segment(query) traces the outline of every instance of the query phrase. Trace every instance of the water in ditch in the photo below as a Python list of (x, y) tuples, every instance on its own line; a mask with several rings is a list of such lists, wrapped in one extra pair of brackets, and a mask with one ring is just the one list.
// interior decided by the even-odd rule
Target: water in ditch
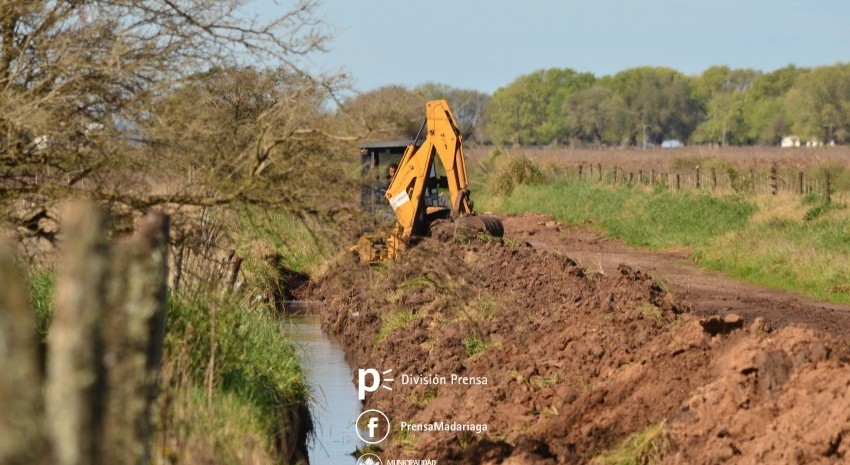
[(357, 391), (352, 379), (352, 372), (345, 360), (342, 348), (324, 335), (321, 330), (319, 317), (315, 315), (300, 314), (291, 310), (298, 305), (287, 306), (293, 314), (284, 321), (282, 329), (299, 349), (299, 354), (313, 394), (312, 410), (316, 433), (309, 447), (310, 465), (336, 465), (353, 464), (357, 462), (351, 454), (362, 444), (355, 433), (354, 424), (361, 411), (361, 405), (357, 397)]

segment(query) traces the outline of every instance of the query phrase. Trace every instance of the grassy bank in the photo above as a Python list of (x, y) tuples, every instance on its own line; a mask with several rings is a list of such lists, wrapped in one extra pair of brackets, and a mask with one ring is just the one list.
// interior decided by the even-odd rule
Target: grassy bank
[[(173, 294), (169, 299), (162, 376), (163, 389), (159, 399), (160, 415), (157, 453), (170, 463), (240, 463), (259, 465), (280, 463), (281, 441), (297, 430), (306, 435), (312, 428), (306, 405), (310, 394), (293, 345), (280, 334), (278, 317), (270, 308), (249, 306), (233, 296), (221, 298), (206, 297), (197, 300)], [(45, 342), (52, 317), (53, 273), (45, 269), (29, 273), (30, 299), (36, 312), (37, 327), (41, 343)]]
[(175, 428), (169, 431), (170, 444), (184, 444), (182, 462), (271, 464), (280, 461), (279, 440), (285, 441), (302, 429), (306, 432), (312, 428), (306, 408), (309, 391), (293, 345), (280, 334), (278, 318), (270, 308), (250, 307), (236, 299), (190, 300), (178, 297), (171, 298), (166, 340), (166, 365), (163, 370), (170, 400), (175, 407), (170, 412)]
[[(259, 298), (276, 292), (293, 274), (310, 273), (320, 269), (332, 244), (312, 225), (286, 214), (245, 210), (222, 212), (208, 216), (207, 229), (224, 232), (220, 235), (208, 233), (203, 237), (218, 237), (218, 250), (234, 250), (244, 259), (239, 290), (227, 291), (211, 285), (188, 286), (184, 283), (179, 292), (169, 292), (166, 331), (160, 393), (155, 452), (162, 463), (241, 463), (253, 465), (288, 463), (285, 457), (302, 443), (313, 427), (307, 401), (311, 395), (294, 345), (280, 333), (280, 318), (273, 299)], [(35, 312), (39, 337), (43, 345), (52, 324), (54, 273), (50, 268), (31, 268), (28, 273), (30, 299)], [(184, 269), (184, 273), (212, 278), (221, 265), (214, 261), (207, 263), (192, 261), (200, 268)]]
[(503, 185), (504, 171), (512, 169), (509, 162), (503, 161), (486, 169), (488, 182), (484, 189), (492, 194), (485, 197), (484, 208), (505, 213), (537, 212), (550, 215), (569, 225), (589, 224), (610, 236), (621, 239), (629, 245), (657, 249), (688, 247), (692, 259), (701, 266), (723, 272), (733, 277), (778, 288), (799, 291), (811, 297), (842, 303), (850, 303), (850, 215), (841, 198), (828, 205), (815, 198), (789, 195), (771, 196), (713, 195), (689, 191), (677, 192), (661, 187), (610, 185), (561, 177), (556, 174), (529, 182), (519, 179), (506, 195)]

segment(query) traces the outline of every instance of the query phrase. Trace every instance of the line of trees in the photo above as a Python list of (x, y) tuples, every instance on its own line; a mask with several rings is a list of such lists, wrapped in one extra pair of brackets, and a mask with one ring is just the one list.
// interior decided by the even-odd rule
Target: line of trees
[[(696, 76), (690, 76), (666, 67), (639, 67), (600, 77), (570, 69), (548, 69), (521, 76), (490, 96), (481, 92), (430, 83), (408, 90), (396, 85), (364, 93), (348, 102), (363, 106), (365, 101), (380, 101), (407, 102), (413, 105), (406, 113), (412, 119), (421, 118), (421, 100), (446, 97), (452, 105), (469, 140), (481, 143), (510, 143), (526, 145), (561, 144), (600, 146), (623, 146), (661, 143), (668, 139), (690, 144), (753, 145), (777, 145), (784, 136), (795, 135), (806, 141), (845, 143), (850, 139), (850, 65), (838, 65), (804, 69), (791, 65), (771, 72), (715, 66)], [(396, 98), (388, 99), (391, 87)], [(397, 98), (400, 93), (407, 95), (405, 99)]]

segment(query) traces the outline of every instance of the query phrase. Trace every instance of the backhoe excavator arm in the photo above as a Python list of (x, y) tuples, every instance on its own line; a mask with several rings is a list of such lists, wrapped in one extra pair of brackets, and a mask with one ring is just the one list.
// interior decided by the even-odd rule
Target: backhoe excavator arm
[(445, 100), (437, 100), (426, 103), (426, 118), (427, 131), (424, 142), (417, 148), (413, 143), (408, 146), (386, 191), (386, 196), (394, 210), (400, 229), (400, 238), (406, 238), (411, 235), (419, 222), (424, 220), (423, 195), (435, 155), (439, 157), (445, 170), (451, 202), (451, 217), (455, 218), (473, 213), (469, 195), (467, 175), (462, 146), (462, 137), (456, 121)]

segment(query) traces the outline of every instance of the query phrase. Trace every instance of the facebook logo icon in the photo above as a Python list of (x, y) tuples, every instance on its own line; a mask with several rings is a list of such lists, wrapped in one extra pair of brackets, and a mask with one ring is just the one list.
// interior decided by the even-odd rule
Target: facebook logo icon
[(387, 417), (383, 412), (373, 409), (364, 411), (358, 418), (355, 425), (355, 429), (358, 436), (365, 444), (377, 444), (383, 442), (387, 437), (391, 428), (390, 423)]

